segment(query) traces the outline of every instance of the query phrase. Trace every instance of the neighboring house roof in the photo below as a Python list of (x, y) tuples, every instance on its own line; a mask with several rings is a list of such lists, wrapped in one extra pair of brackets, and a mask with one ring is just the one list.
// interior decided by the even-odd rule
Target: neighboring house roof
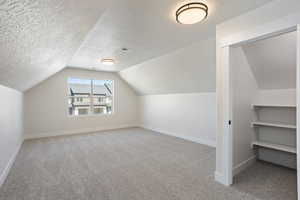
[[(84, 84), (69, 84), (69, 86), (71, 90), (69, 90), (69, 95), (71, 95), (71, 93), (76, 94), (89, 94), (91, 89), (90, 85)], [(94, 92), (93, 93), (97, 95), (110, 96), (112, 95), (112, 90), (111, 85), (97, 85), (93, 87)]]

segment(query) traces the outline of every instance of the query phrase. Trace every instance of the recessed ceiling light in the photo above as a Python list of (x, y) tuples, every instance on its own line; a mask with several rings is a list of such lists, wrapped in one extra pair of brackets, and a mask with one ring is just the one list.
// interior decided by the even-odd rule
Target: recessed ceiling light
[(189, 3), (182, 6), (176, 11), (176, 19), (178, 23), (183, 24), (194, 24), (199, 22), (202, 21), (207, 18), (208, 12), (208, 7), (206, 4), (199, 2), (191, 2), (193, 3)]
[(108, 58), (104, 58), (106, 59), (102, 59), (101, 62), (103, 65), (107, 65), (110, 66), (115, 64), (115, 63), (114, 59)]
[(120, 50), (124, 51), (128, 51), (129, 49), (125, 47), (124, 47)]

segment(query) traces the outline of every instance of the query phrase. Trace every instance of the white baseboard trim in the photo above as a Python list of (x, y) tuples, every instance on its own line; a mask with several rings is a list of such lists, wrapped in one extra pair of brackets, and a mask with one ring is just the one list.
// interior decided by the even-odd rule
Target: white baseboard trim
[(97, 132), (114, 130), (126, 128), (130, 128), (139, 127), (138, 125), (134, 124), (126, 124), (128, 125), (115, 126), (111, 127), (107, 127), (89, 128), (73, 130), (61, 131), (52, 132), (48, 132), (37, 134), (26, 134), (25, 136), (25, 140), (43, 138), (61, 136), (74, 135), (92, 133)]
[(5, 181), (14, 163), (19, 151), (20, 150), (24, 140), (22, 140), (9, 160), (6, 166), (0, 176), (0, 189), (1, 187)]
[(246, 160), (235, 166), (233, 170), (233, 174), (234, 176), (238, 174), (246, 169), (254, 163), (256, 162), (256, 157), (255, 155)]
[[(248, 159), (242, 162), (236, 166), (234, 167), (233, 172), (233, 176), (234, 176), (246, 169), (250, 166), (255, 162), (256, 162), (256, 156), (253, 156)], [(217, 171), (215, 171), (215, 181), (216, 181), (224, 185), (229, 186), (226, 181), (225, 176), (221, 173)]]
[(232, 181), (233, 180), (227, 180), (225, 176), (223, 176), (225, 175), (219, 172), (215, 171), (215, 181), (225, 186), (231, 186), (233, 184)]
[(216, 141), (215, 141), (204, 139), (192, 137), (179, 135), (175, 133), (175, 135), (172, 131), (172, 133), (167, 131), (161, 130), (156, 128), (150, 127), (143, 125), (138, 126), (145, 129), (146, 129), (163, 134), (172, 136), (186, 140), (194, 142), (205, 145), (216, 148)]
[(215, 181), (219, 182), (217, 183), (225, 184), (225, 177), (220, 173), (216, 171), (215, 171), (214, 175), (215, 177)]

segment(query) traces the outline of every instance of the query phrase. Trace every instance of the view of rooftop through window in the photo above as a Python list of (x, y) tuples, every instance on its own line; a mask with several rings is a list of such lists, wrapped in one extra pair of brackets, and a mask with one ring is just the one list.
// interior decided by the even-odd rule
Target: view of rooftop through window
[(69, 115), (75, 115), (75, 116), (79, 115), (100, 114), (111, 114), (113, 109), (112, 107), (113, 103), (113, 80), (96, 80), (90, 79), (68, 78), (68, 105)]

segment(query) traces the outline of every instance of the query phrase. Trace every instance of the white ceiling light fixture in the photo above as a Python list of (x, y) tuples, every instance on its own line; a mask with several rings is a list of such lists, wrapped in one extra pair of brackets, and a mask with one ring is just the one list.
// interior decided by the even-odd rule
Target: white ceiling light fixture
[(115, 60), (110, 58), (105, 58), (101, 60), (101, 63), (104, 65), (111, 66), (115, 64)]
[(206, 4), (199, 2), (191, 2), (193, 3), (189, 3), (182, 6), (176, 11), (176, 21), (181, 24), (194, 24), (202, 21), (207, 18), (208, 14), (208, 7)]

